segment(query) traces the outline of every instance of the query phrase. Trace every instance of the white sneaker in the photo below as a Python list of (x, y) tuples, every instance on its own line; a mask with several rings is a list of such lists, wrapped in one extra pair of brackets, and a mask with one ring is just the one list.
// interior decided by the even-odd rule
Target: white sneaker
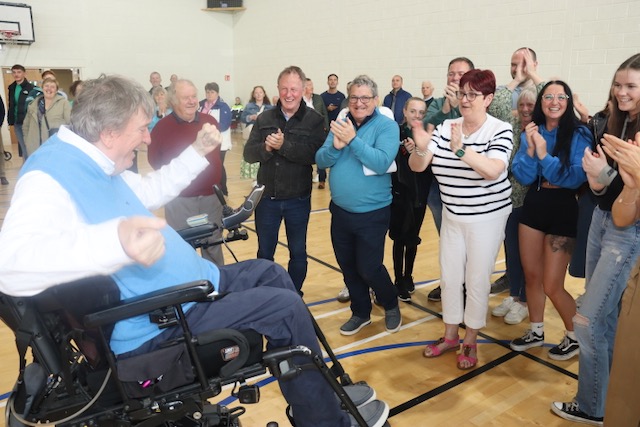
[(512, 296), (505, 298), (501, 304), (494, 308), (491, 312), (492, 315), (498, 317), (503, 317), (510, 311), (514, 304), (518, 304), (517, 303)]
[(350, 296), (348, 288), (346, 286), (338, 293), (337, 298), (337, 300), (342, 303), (344, 303), (350, 301)]
[(512, 325), (518, 324), (528, 317), (529, 313), (528, 312), (528, 306), (524, 305), (519, 302), (515, 302), (511, 307), (508, 313), (504, 317), (504, 323)]
[(313, 177), (312, 182), (314, 183), (318, 183), (319, 181), (319, 175), (315, 174)]

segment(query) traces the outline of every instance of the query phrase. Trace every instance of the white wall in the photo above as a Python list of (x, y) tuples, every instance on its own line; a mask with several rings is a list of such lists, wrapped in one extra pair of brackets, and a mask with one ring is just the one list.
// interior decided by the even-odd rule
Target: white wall
[(340, 77), (341, 90), (356, 74), (367, 73), (379, 84), (381, 95), (389, 91), (393, 74), (403, 75), (405, 89), (419, 96), (421, 80), (430, 79), (436, 87), (435, 96), (442, 96), (448, 61), (457, 56), (468, 56), (478, 68), (488, 68), (494, 71), (500, 84), (510, 82), (509, 65), (511, 53), (522, 45), (532, 47), (538, 54), (540, 74), (544, 77), (559, 77), (565, 80), (593, 112), (604, 107), (612, 77), (619, 64), (634, 53), (640, 52), (640, 0), (477, 0), (473, 1), (453, 0), (243, 0), (247, 10), (236, 15), (234, 23), (234, 42), (236, 85), (245, 102), (252, 86), (263, 83), (271, 97), (276, 94), (275, 81), (280, 70), (291, 64), (299, 65), (314, 81), (316, 93), (326, 90), (326, 75), (336, 72)]
[(169, 78), (172, 73), (193, 80), (204, 98), (204, 84), (210, 81), (217, 81), (220, 85), (222, 95), (232, 92), (232, 82), (224, 83), (224, 74), (233, 74), (233, 18), (231, 14), (205, 12), (206, 0), (19, 0), (32, 6), (36, 42), (30, 46), (21, 46), (0, 50), (0, 65), (7, 68), (17, 62), (27, 67), (50, 67), (55, 68), (80, 67), (82, 79), (96, 77), (101, 73), (116, 73), (133, 77), (148, 88), (150, 71), (160, 71), (165, 86), (169, 84)]
[[(292, 64), (299, 65), (315, 81), (316, 93), (325, 90), (326, 75), (335, 72), (341, 77), (341, 88), (357, 74), (368, 73), (377, 81), (383, 94), (390, 89), (391, 75), (402, 74), (408, 91), (418, 95), (422, 79), (431, 79), (436, 87), (436, 95), (441, 97), (448, 61), (455, 56), (468, 56), (481, 68), (490, 68), (496, 73), (499, 84), (510, 81), (508, 65), (511, 53), (520, 46), (530, 46), (538, 52), (541, 76), (564, 78), (593, 111), (604, 106), (613, 72), (623, 60), (640, 50), (640, 0), (634, 0), (437, 0), (244, 0), (246, 10), (235, 14), (203, 12), (207, 0), (19, 0), (32, 6), (36, 40), (34, 45), (0, 50), (0, 65), (6, 67), (18, 62), (30, 67), (80, 67), (83, 80), (103, 73), (119, 73), (133, 77), (147, 87), (149, 73), (155, 69), (161, 73), (166, 85), (171, 72), (194, 80), (202, 94), (205, 82), (218, 81), (223, 97), (230, 101), (240, 95), (245, 103), (251, 89), (256, 84), (263, 84), (271, 97), (276, 94), (276, 79), (280, 69)], [(231, 82), (223, 81), (226, 74), (231, 76)]]

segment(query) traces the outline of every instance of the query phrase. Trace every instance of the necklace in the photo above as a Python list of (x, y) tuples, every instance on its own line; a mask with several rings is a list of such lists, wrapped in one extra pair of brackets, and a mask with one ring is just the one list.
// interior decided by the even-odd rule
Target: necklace
[(486, 121), (486, 116), (482, 123), (473, 127), (470, 131), (465, 133), (463, 129), (462, 129), (464, 126), (464, 121), (461, 129), (462, 131), (462, 135), (464, 139), (468, 139), (483, 126)]

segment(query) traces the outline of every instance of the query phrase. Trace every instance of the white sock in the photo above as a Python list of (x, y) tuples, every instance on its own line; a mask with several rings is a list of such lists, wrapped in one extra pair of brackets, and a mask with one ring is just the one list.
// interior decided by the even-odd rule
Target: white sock
[(577, 341), (577, 339), (574, 331), (566, 331), (566, 336), (567, 336), (571, 339), (575, 341)]
[(541, 336), (544, 334), (544, 323), (542, 322), (531, 322), (530, 325), (532, 332), (534, 332), (536, 335)]

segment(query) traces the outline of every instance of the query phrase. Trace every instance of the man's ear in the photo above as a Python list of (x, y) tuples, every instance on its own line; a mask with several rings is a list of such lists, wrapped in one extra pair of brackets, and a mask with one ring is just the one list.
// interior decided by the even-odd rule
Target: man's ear
[(101, 143), (104, 147), (109, 149), (113, 147), (114, 143), (115, 140), (117, 136), (115, 131), (106, 129), (108, 130), (103, 130), (100, 134), (100, 138), (99, 143)]

